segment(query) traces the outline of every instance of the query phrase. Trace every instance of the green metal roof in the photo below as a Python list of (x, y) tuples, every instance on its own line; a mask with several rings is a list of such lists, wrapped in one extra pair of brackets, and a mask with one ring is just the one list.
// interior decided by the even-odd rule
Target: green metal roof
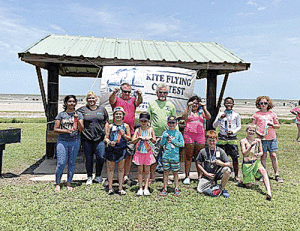
[[(101, 66), (114, 65), (118, 66), (125, 65), (169, 66), (180, 67), (198, 70), (198, 71), (212, 69), (218, 70), (220, 74), (238, 71), (246, 70), (250, 67), (250, 63), (245, 63), (242, 59), (235, 55), (229, 50), (220, 44), (213, 42), (178, 42), (156, 41), (122, 39), (100, 38), (63, 35), (49, 35), (42, 39), (19, 54), (21, 60), (41, 67), (46, 68), (48, 63), (57, 63), (61, 64), (60, 75), (73, 75), (80, 72), (79, 76), (84, 76), (85, 69), (91, 76), (97, 72), (95, 65)], [(87, 71), (85, 68), (91, 68)]]

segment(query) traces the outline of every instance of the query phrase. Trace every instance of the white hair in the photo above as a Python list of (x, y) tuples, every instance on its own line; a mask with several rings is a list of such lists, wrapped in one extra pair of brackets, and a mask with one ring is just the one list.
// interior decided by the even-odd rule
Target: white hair
[(157, 84), (156, 93), (158, 93), (160, 88), (166, 88), (168, 93), (169, 91), (169, 86), (162, 82), (161, 82)]

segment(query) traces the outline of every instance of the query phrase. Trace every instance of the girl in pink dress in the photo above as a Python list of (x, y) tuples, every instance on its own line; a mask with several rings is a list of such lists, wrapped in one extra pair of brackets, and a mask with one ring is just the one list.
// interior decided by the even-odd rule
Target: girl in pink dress
[[(190, 184), (190, 171), (192, 159), (193, 155), (196, 158), (200, 150), (205, 147), (205, 138), (204, 123), (204, 119), (210, 119), (211, 117), (210, 113), (207, 110), (205, 104), (201, 102), (201, 98), (197, 96), (192, 96), (187, 103), (187, 107), (182, 116), (186, 121), (186, 126), (184, 131), (184, 135), (185, 147), (184, 146), (186, 157), (185, 163), (185, 167), (186, 179), (182, 182), (185, 184)], [(199, 179), (202, 173), (195, 162), (197, 169)]]
[[(136, 146), (136, 151), (134, 156), (133, 161), (138, 167), (138, 179), (139, 189), (136, 196), (143, 196), (141, 195), (149, 196), (150, 192), (148, 188), (149, 187), (150, 171), (150, 166), (156, 162), (152, 152), (152, 144), (156, 142), (156, 138), (154, 132), (152, 128), (147, 125), (150, 119), (150, 114), (147, 112), (142, 112), (139, 117), (139, 121), (142, 127), (136, 128), (132, 141)], [(143, 172), (145, 175), (145, 184), (144, 191), (142, 186), (143, 176)]]
[(296, 107), (290, 111), (292, 114), (296, 115), (296, 124), (298, 129), (298, 133), (297, 136), (296, 141), (299, 141), (300, 135), (300, 101), (299, 99), (298, 106), (299, 107)]

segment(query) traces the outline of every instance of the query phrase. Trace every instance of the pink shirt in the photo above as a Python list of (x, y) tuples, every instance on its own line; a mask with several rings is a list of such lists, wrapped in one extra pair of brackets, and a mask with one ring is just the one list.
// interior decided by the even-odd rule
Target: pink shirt
[(124, 110), (126, 114), (124, 120), (124, 122), (128, 124), (130, 126), (130, 130), (131, 134), (134, 134), (135, 116), (135, 112), (136, 108), (135, 103), (135, 98), (133, 97), (127, 100), (121, 99), (123, 98), (115, 97), (116, 101), (112, 106), (111, 104), (113, 111), (115, 107), (123, 107)]
[(254, 121), (257, 126), (257, 132), (265, 135), (262, 140), (272, 140), (276, 138), (276, 133), (274, 128), (272, 127), (266, 126), (268, 122), (270, 122), (274, 124), (279, 124), (277, 115), (273, 112), (271, 111), (265, 112), (257, 111), (252, 117)]
[(300, 122), (300, 108), (298, 107), (295, 108), (290, 111), (293, 112), (297, 113), (296, 118), (296, 120), (299, 124)]
[(185, 132), (193, 133), (195, 134), (199, 134), (199, 136), (205, 136), (204, 129), (204, 117), (203, 113), (199, 116), (194, 116), (190, 114), (187, 118), (186, 123)]

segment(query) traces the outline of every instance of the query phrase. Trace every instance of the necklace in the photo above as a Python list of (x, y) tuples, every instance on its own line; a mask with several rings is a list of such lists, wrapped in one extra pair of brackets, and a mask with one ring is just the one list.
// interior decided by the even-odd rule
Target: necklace
[[(212, 170), (215, 166), (215, 164), (214, 164), (216, 157), (214, 156), (216, 152), (216, 148), (215, 146), (213, 153), (211, 153), (211, 149), (207, 149), (209, 150), (210, 158), (210, 167)], [(213, 161), (214, 160), (214, 163)]]

